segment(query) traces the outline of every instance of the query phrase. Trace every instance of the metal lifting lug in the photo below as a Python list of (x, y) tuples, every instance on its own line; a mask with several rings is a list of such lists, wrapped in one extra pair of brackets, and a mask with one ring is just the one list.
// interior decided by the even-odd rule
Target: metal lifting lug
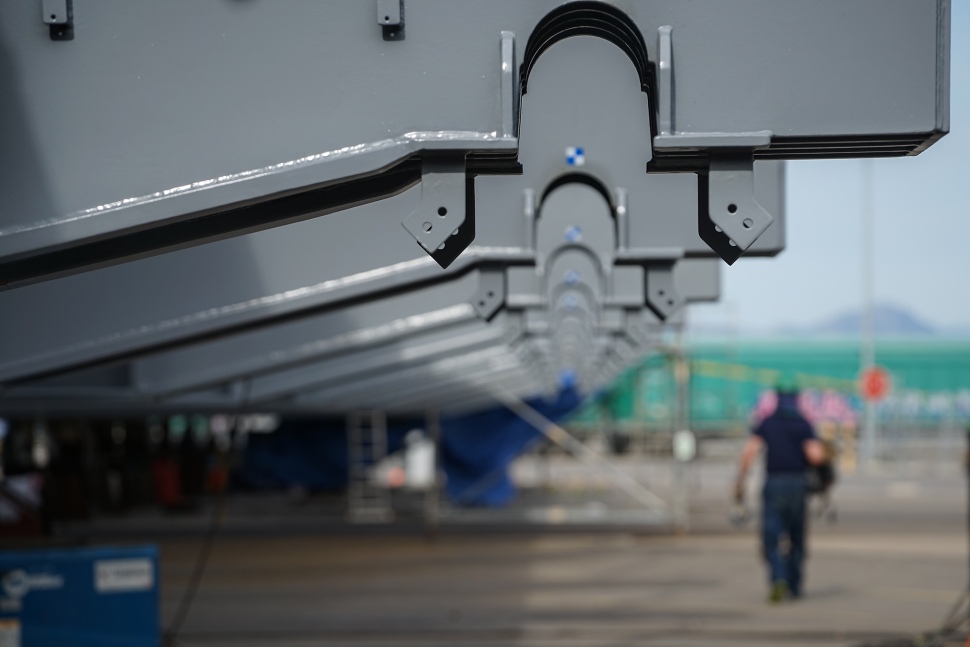
[(750, 154), (742, 156), (715, 155), (712, 150), (708, 175), (699, 179), (699, 232), (702, 239), (728, 264), (733, 264), (759, 237), (775, 220), (754, 198), (754, 180), (753, 159)]
[(667, 319), (685, 305), (685, 300), (675, 286), (673, 272), (675, 263), (656, 263), (645, 267), (646, 283), (646, 304), (662, 321)]
[(506, 271), (502, 268), (496, 267), (482, 268), (479, 274), (479, 285), (476, 291), (472, 296), (470, 302), (479, 317), (487, 321), (491, 320), (501, 309), (505, 305), (506, 293)]
[(49, 26), (50, 39), (54, 41), (69, 41), (74, 39), (73, 6), (73, 0), (42, 0), (42, 14), (44, 23)]
[(404, 0), (377, 0), (377, 22), (381, 26), (383, 39), (386, 41), (397, 41), (404, 40), (405, 35), (404, 26)]
[(419, 205), (403, 222), (403, 226), (432, 257), (443, 267), (447, 267), (472, 242), (474, 235), (474, 183), (472, 178), (467, 177), (464, 156), (425, 153), (422, 165), (421, 198)]

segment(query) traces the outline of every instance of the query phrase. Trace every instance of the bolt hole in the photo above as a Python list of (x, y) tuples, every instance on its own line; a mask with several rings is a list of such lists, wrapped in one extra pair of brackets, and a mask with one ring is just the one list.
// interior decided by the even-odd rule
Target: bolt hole
[(479, 301), (479, 307), (484, 307), (486, 306), (486, 302), (483, 300)]
[(736, 204), (732, 203), (728, 205), (727, 209), (729, 213), (733, 214), (737, 212), (738, 208)]
[(440, 206), (437, 210), (438, 215), (442, 217), (446, 216), (447, 214), (447, 210), (444, 206)]
[(422, 229), (427, 233), (431, 231), (433, 227), (431, 223), (429, 222), (424, 222), (422, 225)]
[(385, 15), (384, 18), (385, 22), (389, 22), (390, 20), (390, 16)]
[(663, 289), (659, 289), (661, 290), (658, 290), (658, 295), (662, 297), (663, 296), (665, 295), (665, 291)]
[(673, 306), (675, 303), (675, 301), (671, 299), (668, 300), (668, 305), (671, 306)]
[(57, 17), (56, 14), (51, 14), (50, 18), (52, 19), (50, 20), (56, 20)]
[(745, 229), (751, 229), (753, 225), (753, 220), (749, 218), (743, 220), (742, 224)]
[(487, 297), (489, 298), (493, 298), (495, 295), (494, 291), (490, 290), (487, 293)]

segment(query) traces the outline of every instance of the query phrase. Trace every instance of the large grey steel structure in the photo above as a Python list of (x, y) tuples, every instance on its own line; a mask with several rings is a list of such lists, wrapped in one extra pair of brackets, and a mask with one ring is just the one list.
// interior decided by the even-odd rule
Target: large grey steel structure
[(863, 0), (616, 1), (396, 0), (269, 3), (107, 0), (65, 12), (66, 0), (11, 6), (0, 26), (4, 139), (0, 152), (0, 334), (0, 412), (254, 409), (337, 413), (374, 408), (407, 413), (445, 406), (457, 411), (490, 405), (489, 384), (523, 396), (549, 392), (569, 373), (585, 391), (603, 384), (657, 340), (659, 326), (689, 301), (717, 299), (719, 258), (733, 264), (743, 253), (772, 256), (784, 249), (784, 159), (917, 154), (948, 130), (949, 1)]
[(399, 193), (420, 181), (423, 194), (413, 213), (400, 218), (421, 244), (446, 265), (466, 243), (475, 205), (472, 175), (517, 172), (519, 141), (530, 133), (518, 120), (527, 96), (542, 80), (537, 68), (555, 42), (583, 33), (611, 41), (632, 63), (646, 113), (636, 144), (653, 170), (698, 172), (704, 237), (728, 260), (751, 246), (772, 220), (751, 194), (752, 159), (916, 154), (948, 130), (949, 1), (702, 0), (686, 3), (634, 0), (618, 2), (403, 0), (400, 24), (390, 2), (298, 1), (278, 3), (107, 0), (77, 7), (71, 20), (73, 40), (56, 39), (39, 1), (8, 6), (0, 31), (5, 144), (0, 183), (0, 282), (14, 284), (303, 219)]

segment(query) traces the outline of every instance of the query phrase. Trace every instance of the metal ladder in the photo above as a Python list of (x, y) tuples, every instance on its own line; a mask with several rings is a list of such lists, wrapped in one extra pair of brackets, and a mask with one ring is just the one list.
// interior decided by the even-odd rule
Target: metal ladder
[(389, 489), (374, 482), (371, 472), (387, 455), (387, 426), (385, 412), (378, 410), (353, 411), (347, 415), (347, 432), (349, 460), (348, 467), (348, 501), (347, 520), (352, 523), (387, 523), (393, 520), (394, 515), (391, 506)]

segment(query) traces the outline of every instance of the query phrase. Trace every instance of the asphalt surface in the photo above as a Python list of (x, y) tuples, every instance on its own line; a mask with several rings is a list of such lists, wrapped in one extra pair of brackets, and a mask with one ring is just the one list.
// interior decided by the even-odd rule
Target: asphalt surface
[[(589, 523), (522, 523), (515, 510), (496, 513), (492, 523), (443, 524), (434, 536), (403, 520), (390, 529), (346, 529), (333, 520), (315, 523), (332, 512), (333, 501), (294, 497), (232, 503), (222, 532), (217, 535), (198, 592), (179, 631), (175, 644), (204, 646), (413, 645), (664, 645), (689, 647), (704, 645), (917, 645), (914, 636), (938, 628), (968, 581), (967, 483), (955, 460), (950, 463), (885, 467), (870, 474), (844, 477), (835, 494), (836, 520), (818, 519), (812, 523), (804, 598), (774, 606), (766, 603), (767, 586), (756, 540), (756, 522), (738, 530), (727, 522), (730, 463), (713, 462), (696, 466), (691, 475), (691, 531), (683, 536), (660, 524), (607, 524), (611, 512), (630, 504), (599, 474), (588, 474), (584, 485), (564, 462), (542, 488), (524, 493), (517, 506), (531, 509), (594, 510)], [(161, 536), (162, 619), (169, 629), (197, 561), (206, 520), (199, 515), (182, 521), (181, 532)], [(659, 464), (643, 471), (660, 493), (674, 481)], [(125, 520), (127, 529), (149, 532), (154, 525)], [(101, 526), (101, 534), (119, 533), (123, 526)], [(572, 480), (556, 482), (566, 472)], [(562, 513), (545, 518), (562, 521)]]

